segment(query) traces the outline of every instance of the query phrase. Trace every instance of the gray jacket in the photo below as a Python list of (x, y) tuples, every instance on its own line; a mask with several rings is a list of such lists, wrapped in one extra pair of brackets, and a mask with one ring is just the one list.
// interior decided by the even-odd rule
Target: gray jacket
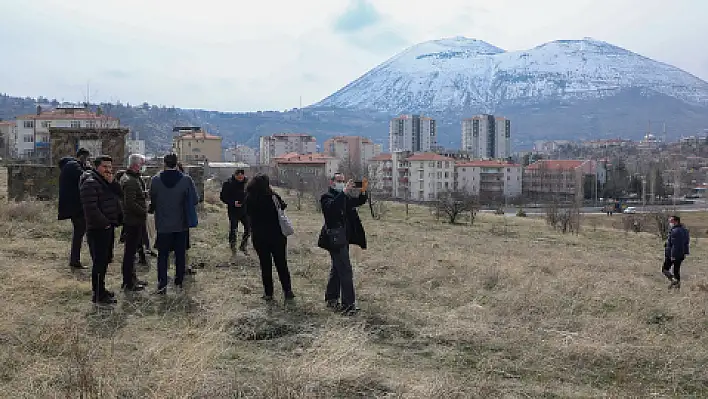
[(177, 170), (165, 170), (153, 177), (151, 181), (150, 190), (151, 206), (155, 209), (155, 225), (158, 234), (167, 233), (183, 232), (189, 230), (186, 215), (186, 201), (190, 201), (195, 207), (198, 202), (198, 197), (194, 183), (191, 177), (182, 173)]

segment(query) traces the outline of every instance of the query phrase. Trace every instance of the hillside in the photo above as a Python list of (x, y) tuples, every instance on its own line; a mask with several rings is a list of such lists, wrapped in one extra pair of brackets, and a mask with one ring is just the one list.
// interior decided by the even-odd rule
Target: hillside
[[(588, 229), (578, 236), (559, 235), (537, 220), (481, 215), (474, 225), (452, 226), (435, 221), (425, 209), (413, 207), (409, 219), (393, 204), (383, 220), (375, 221), (361, 211), (371, 245), (367, 251), (352, 250), (361, 314), (351, 319), (324, 310), (322, 294), (329, 267), (328, 255), (313, 246), (321, 220), (309, 204), (302, 210), (287, 208), (297, 232), (289, 241), (289, 260), (297, 302), (285, 307), (280, 299), (271, 307), (260, 302), (260, 279), (254, 253), (229, 259), (222, 207), (209, 204), (192, 236), (191, 261), (206, 263), (206, 268), (186, 282), (185, 291), (159, 299), (142, 292), (129, 297), (117, 292), (119, 302), (113, 310), (94, 310), (90, 303), (90, 278), (86, 272), (70, 273), (66, 264), (71, 224), (56, 222), (53, 205), (0, 203), (0, 271), (5, 278), (0, 280), (0, 397), (78, 397), (168, 398), (181, 397), (235, 398), (390, 397), (420, 398), (519, 397), (707, 397), (708, 340), (705, 330), (706, 278), (699, 269), (708, 256), (705, 247), (695, 246), (685, 266), (683, 291), (669, 293), (659, 270), (662, 244), (652, 235)], [(120, 254), (109, 270), (108, 286), (118, 288)], [(140, 270), (140, 277), (155, 282), (154, 262), (151, 271)], [(217, 267), (233, 260), (230, 268)]]

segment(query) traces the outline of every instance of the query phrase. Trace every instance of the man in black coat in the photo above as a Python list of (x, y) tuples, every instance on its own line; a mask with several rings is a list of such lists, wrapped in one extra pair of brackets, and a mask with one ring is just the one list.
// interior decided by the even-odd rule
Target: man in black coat
[[(328, 306), (349, 315), (359, 312), (355, 302), (355, 296), (352, 265), (350, 260), (349, 245), (357, 245), (365, 250), (367, 246), (365, 232), (356, 208), (367, 202), (366, 181), (360, 189), (355, 188), (352, 180), (346, 182), (344, 174), (338, 173), (331, 178), (329, 190), (321, 196), (320, 203), (325, 222), (317, 245), (328, 251), (332, 261), (331, 269), (325, 295), (325, 300)], [(326, 231), (344, 227), (347, 242), (342, 246), (334, 247)], [(341, 292), (341, 306), (339, 302)]]
[(670, 230), (665, 245), (665, 259), (662, 268), (662, 272), (670, 281), (669, 289), (675, 288), (679, 290), (681, 281), (680, 272), (680, 267), (685, 258), (689, 253), (689, 233), (682, 223), (679, 216), (671, 216), (669, 219)]
[(92, 302), (99, 304), (108, 304), (115, 303), (114, 294), (106, 289), (105, 280), (108, 265), (112, 257), (114, 242), (114, 229), (122, 224), (123, 217), (121, 205), (121, 195), (120, 186), (114, 181), (111, 156), (99, 156), (94, 161), (95, 168), (84, 173), (81, 178), (80, 195), (87, 228), (87, 239), (93, 263), (92, 268)]
[(239, 221), (243, 226), (244, 231), (239, 248), (242, 252), (246, 252), (246, 247), (250, 233), (250, 226), (247, 219), (244, 200), (246, 194), (245, 189), (248, 182), (243, 169), (238, 169), (227, 181), (223, 183), (220, 195), (220, 200), (227, 205), (228, 216), (229, 220), (229, 243), (233, 251), (236, 245), (236, 237)]
[(86, 226), (79, 194), (79, 184), (82, 174), (90, 168), (88, 161), (89, 151), (83, 148), (78, 150), (76, 158), (72, 157), (64, 157), (59, 162), (60, 173), (59, 182), (58, 220), (63, 220), (70, 219), (73, 225), (73, 229), (70, 256), (70, 267), (77, 269), (86, 268), (81, 265), (80, 258), (81, 246), (86, 230)]

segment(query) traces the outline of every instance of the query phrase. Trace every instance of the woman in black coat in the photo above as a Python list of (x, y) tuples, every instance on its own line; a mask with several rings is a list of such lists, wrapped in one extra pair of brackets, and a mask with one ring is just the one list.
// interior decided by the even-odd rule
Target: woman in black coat
[(282, 234), (276, 202), (283, 211), (287, 206), (280, 196), (271, 189), (268, 176), (263, 174), (257, 174), (248, 184), (246, 188), (245, 210), (251, 226), (251, 240), (259, 258), (264, 289), (263, 300), (272, 300), (274, 288), (272, 274), (272, 267), (274, 263), (281, 284), (285, 299), (289, 300), (295, 297), (292, 291), (290, 275), (287, 264), (287, 238)]

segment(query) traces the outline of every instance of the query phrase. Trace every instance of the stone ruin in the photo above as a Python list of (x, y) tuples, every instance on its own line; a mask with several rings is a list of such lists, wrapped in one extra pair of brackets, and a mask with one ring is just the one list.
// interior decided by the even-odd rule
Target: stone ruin
[(57, 165), (60, 159), (66, 156), (75, 156), (76, 153), (82, 146), (88, 149), (92, 156), (103, 155), (107, 155), (111, 156), (115, 165), (124, 165), (126, 159), (125, 148), (126, 137), (129, 133), (129, 130), (125, 128), (61, 128), (49, 127), (51, 148), (50, 165)]

